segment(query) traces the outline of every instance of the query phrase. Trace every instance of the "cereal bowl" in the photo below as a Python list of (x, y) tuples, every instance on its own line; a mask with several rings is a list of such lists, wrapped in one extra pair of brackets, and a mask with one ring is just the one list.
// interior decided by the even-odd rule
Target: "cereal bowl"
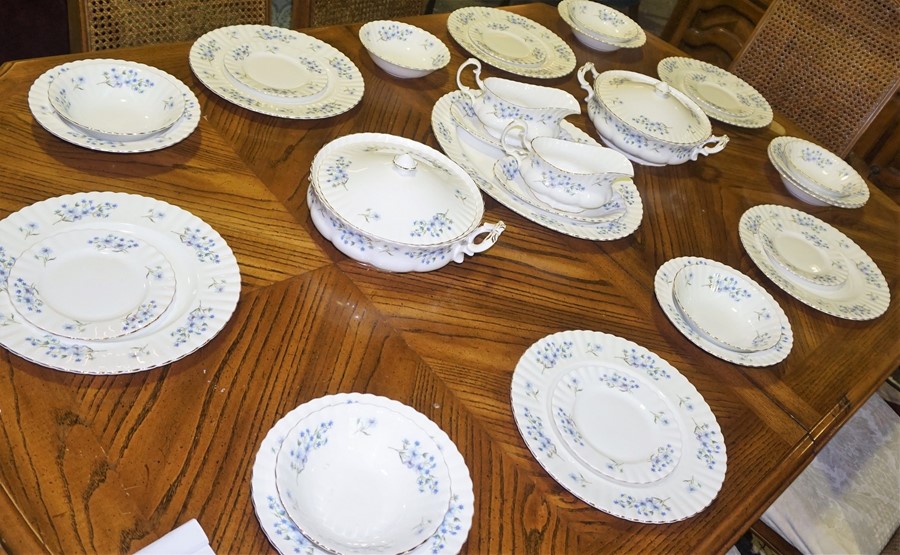
[(596, 2), (585, 0), (562, 0), (558, 5), (559, 14), (569, 26), (579, 41), (590, 48), (598, 51), (609, 52), (624, 48), (638, 48), (646, 42), (646, 34), (635, 21), (615, 9)]
[(445, 67), (450, 61), (450, 54), (446, 45), (438, 38), (424, 30), (406, 23), (394, 21), (372, 21), (362, 26), (359, 32), (359, 38), (377, 66), (393, 76), (400, 78), (415, 78), (422, 77), (438, 69)]
[(134, 62), (110, 59), (81, 60), (66, 65), (66, 70), (49, 85), (48, 101), (63, 119), (97, 137), (112, 140), (137, 140), (169, 128), (180, 118), (185, 108), (184, 98), (176, 85), (177, 79), (155, 68)]

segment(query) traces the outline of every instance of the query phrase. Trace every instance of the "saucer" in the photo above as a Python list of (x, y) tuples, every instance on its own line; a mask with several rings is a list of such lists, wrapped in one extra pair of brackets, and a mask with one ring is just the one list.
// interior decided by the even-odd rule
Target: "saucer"
[[(850, 320), (868, 320), (883, 315), (890, 303), (890, 291), (884, 276), (872, 259), (852, 240), (837, 229), (810, 214), (784, 206), (774, 205), (759, 205), (747, 210), (740, 219), (739, 230), (741, 243), (753, 261), (770, 280), (786, 292), (805, 304), (830, 315)], [(768, 220), (779, 222), (792, 222), (815, 231), (830, 243), (837, 246), (838, 253), (847, 263), (847, 279), (840, 287), (818, 287), (797, 278), (775, 265), (767, 253), (759, 232), (761, 225)]]
[(98, 229), (81, 229), (53, 235), (35, 243), (19, 256), (9, 273), (10, 298), (14, 307), (28, 322), (52, 334), (73, 339), (102, 340), (123, 336), (147, 327), (164, 313), (175, 297), (176, 279), (170, 263), (158, 249), (137, 235)]

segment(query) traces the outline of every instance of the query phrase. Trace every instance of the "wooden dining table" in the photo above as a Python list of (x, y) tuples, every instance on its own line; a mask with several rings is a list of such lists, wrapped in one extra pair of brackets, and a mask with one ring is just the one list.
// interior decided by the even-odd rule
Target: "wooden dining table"
[[(485, 221), (505, 221), (506, 230), (490, 250), (428, 273), (389, 273), (360, 264), (337, 250), (312, 224), (306, 198), (312, 157), (330, 141), (357, 132), (390, 133), (439, 148), (430, 120), (436, 100), (456, 88), (455, 71), (470, 55), (447, 33), (447, 13), (406, 19), (446, 42), (453, 57), (448, 66), (420, 79), (398, 80), (376, 67), (358, 39), (359, 24), (302, 30), (340, 49), (356, 64), (366, 81), (362, 102), (344, 114), (319, 120), (280, 119), (240, 108), (209, 91), (190, 70), (188, 42), (7, 62), (0, 71), (0, 219), (47, 198), (79, 192), (116, 191), (153, 197), (188, 210), (218, 231), (236, 255), (242, 286), (236, 310), (221, 332), (199, 350), (165, 366), (125, 375), (90, 375), (53, 370), (0, 348), (0, 548), (11, 553), (131, 553), (196, 517), (217, 553), (264, 553), (274, 551), (257, 521), (251, 497), (251, 471), (262, 439), (282, 416), (303, 403), (332, 393), (365, 392), (394, 399), (424, 414), (448, 434), (464, 458), (474, 485), (474, 515), (463, 553), (722, 553), (735, 543), (900, 363), (897, 301), (875, 320), (855, 321), (827, 315), (783, 292), (756, 267), (739, 241), (738, 220), (747, 209), (762, 204), (783, 205), (810, 213), (839, 229), (869, 254), (897, 294), (899, 207), (875, 187), (862, 208), (813, 207), (789, 195), (767, 157), (767, 144), (781, 134), (805, 136), (778, 114), (768, 128), (747, 129), (712, 121), (713, 133), (731, 138), (723, 152), (671, 167), (635, 166), (634, 180), (645, 209), (639, 229), (624, 238), (599, 242), (563, 235), (523, 218), (485, 194)], [(657, 353), (691, 382), (715, 414), (728, 453), (724, 484), (710, 506), (690, 518), (668, 524), (647, 524), (621, 519), (591, 507), (556, 482), (532, 456), (514, 421), (510, 398), (512, 373), (524, 351), (541, 338), (563, 330), (595, 330), (626, 339)], [(178, 77), (199, 97), (202, 116), (197, 130), (184, 140), (163, 150), (136, 154), (104, 153), (69, 144), (45, 131), (28, 110), (28, 88), (42, 73), (62, 63), (83, 58), (115, 58), (148, 64)], [(679, 256), (706, 257), (740, 270), (765, 288), (785, 310), (794, 334), (793, 348), (784, 361), (765, 367), (740, 366), (714, 357), (692, 343), (671, 324), (654, 296), (654, 275), (664, 262)], [(579, 67), (590, 60), (598, 70), (626, 69), (654, 76), (660, 59), (684, 54), (651, 34), (643, 47), (606, 53), (585, 49), (552, 6), (535, 3), (504, 8), (546, 25), (574, 49)], [(483, 74), (560, 88), (584, 98), (574, 72), (556, 79), (529, 79), (486, 66)], [(598, 138), (582, 102), (582, 113), (567, 120)]]

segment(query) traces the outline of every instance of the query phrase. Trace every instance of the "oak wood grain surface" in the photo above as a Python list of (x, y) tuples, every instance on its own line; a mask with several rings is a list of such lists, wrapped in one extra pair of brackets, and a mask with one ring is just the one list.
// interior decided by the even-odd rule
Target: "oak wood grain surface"
[[(758, 204), (782, 204), (812, 213), (844, 231), (876, 261), (894, 293), (898, 279), (898, 207), (877, 189), (862, 209), (814, 208), (789, 196), (765, 154), (773, 129), (747, 130), (713, 122), (714, 132), (732, 138), (724, 152), (681, 165), (658, 168), (636, 166), (635, 181), (646, 209), (641, 226), (632, 236), (607, 243), (566, 237), (528, 221), (486, 196), (486, 221), (503, 220), (509, 226), (493, 249), (427, 274), (391, 274), (361, 266), (340, 253), (313, 228), (305, 200), (310, 161), (332, 139), (355, 132), (391, 132), (438, 148), (430, 123), (433, 102), (455, 88), (455, 69), (469, 56), (446, 32), (446, 14), (409, 19), (447, 42), (453, 57), (448, 67), (419, 80), (399, 81), (376, 68), (357, 40), (358, 25), (308, 30), (346, 53), (362, 71), (367, 88), (360, 104), (345, 114), (319, 121), (291, 121), (256, 114), (232, 105), (207, 90), (188, 68), (189, 43), (119, 50), (92, 55), (145, 62), (177, 76), (199, 96), (203, 116), (195, 134), (163, 151), (128, 155), (106, 154), (69, 145), (44, 131), (28, 112), (27, 89), (43, 71), (87, 54), (12, 62), (0, 68), (0, 218), (45, 198), (81, 191), (123, 191), (159, 198), (193, 212), (219, 231), (235, 252), (242, 274), (242, 293), (234, 316), (219, 335), (197, 352), (161, 368), (125, 376), (83, 376), (46, 369), (0, 349), (0, 547), (12, 553), (131, 553), (193, 517), (199, 519), (217, 553), (264, 553), (273, 551), (256, 520), (250, 495), (250, 473), (257, 448), (270, 427), (289, 410), (319, 396), (341, 392), (367, 392), (394, 398), (424, 413), (450, 435), (465, 458), (474, 482), (475, 514), (464, 553), (531, 553), (720, 552), (731, 546), (827, 440), (900, 362), (896, 302), (876, 321), (852, 322), (825, 315), (791, 298), (759, 272), (740, 245), (736, 225), (743, 211)], [(721, 493), (708, 509), (684, 521), (666, 525), (638, 524), (613, 517), (584, 504), (555, 482), (532, 457), (517, 430), (510, 406), (510, 380), (516, 363), (527, 347), (545, 335), (568, 329), (598, 330), (620, 336), (649, 348), (678, 368), (705, 397), (722, 428), (729, 465)], [(712, 258), (744, 271), (769, 291), (783, 307), (796, 334), (793, 350), (785, 362), (765, 368), (745, 368), (716, 359), (693, 345), (671, 325), (653, 297), (653, 275), (664, 261), (684, 254)], [(541, 3), (509, 8), (551, 28), (573, 47), (580, 65), (592, 60), (600, 71), (620, 67), (656, 76), (656, 62), (679, 51), (651, 35), (643, 49), (601, 54), (581, 47), (553, 8)], [(560, 87), (584, 98), (574, 75), (547, 81), (523, 79), (486, 66), (484, 74)], [(592, 124), (582, 114), (568, 119), (594, 135)]]

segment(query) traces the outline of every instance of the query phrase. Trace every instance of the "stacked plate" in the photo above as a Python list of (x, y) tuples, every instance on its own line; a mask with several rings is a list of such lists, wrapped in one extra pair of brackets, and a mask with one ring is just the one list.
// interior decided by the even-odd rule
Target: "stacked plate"
[[(509, 158), (497, 139), (487, 132), (475, 114), (471, 103), (461, 91), (454, 91), (440, 98), (432, 111), (432, 125), (437, 138), (447, 156), (459, 165), (472, 177), (479, 188), (505, 206), (524, 217), (541, 225), (567, 235), (592, 240), (612, 240), (628, 236), (638, 228), (642, 220), (643, 208), (639, 192), (631, 179), (620, 179), (613, 184), (613, 197), (598, 209), (577, 213), (558, 210), (537, 199), (522, 180), (521, 175), (509, 165)], [(561, 125), (562, 132), (559, 138), (599, 146), (592, 138), (570, 123), (563, 121)]]
[(184, 139), (197, 127), (200, 112), (196, 97), (181, 81), (161, 70), (134, 62), (110, 59), (93, 59), (67, 63), (47, 71), (36, 80), (29, 92), (29, 107), (39, 124), (56, 136), (71, 143), (95, 150), (122, 153), (146, 152), (168, 147)]
[(778, 137), (770, 142), (768, 149), (769, 158), (779, 173), (785, 186), (793, 196), (811, 205), (820, 206), (832, 205), (844, 208), (857, 208), (863, 206), (868, 200), (870, 193), (868, 187), (862, 178), (849, 164), (833, 153), (818, 145), (802, 139), (790, 137)]
[(257, 516), (269, 540), (280, 553), (340, 553), (344, 554), (457, 553), (467, 538), (473, 513), (473, 488), (466, 463), (449, 437), (432, 421), (408, 406), (386, 398), (365, 394), (341, 394), (315, 399), (296, 408), (276, 423), (262, 442), (253, 468), (252, 494)]
[(697, 60), (681, 57), (670, 57), (660, 61), (657, 68), (661, 80), (681, 91), (697, 104), (711, 118), (741, 127), (758, 128), (767, 126), (772, 122), (773, 112), (767, 100), (749, 84), (727, 71), (711, 64)]
[(784, 312), (771, 295), (751, 279), (740, 272), (716, 261), (692, 257), (683, 257), (668, 261), (658, 269), (655, 279), (655, 291), (659, 304), (672, 323), (695, 344), (713, 355), (733, 363), (749, 366), (765, 366), (780, 362), (789, 354), (793, 343), (791, 326)]
[(831, 315), (852, 320), (866, 320), (875, 318), (884, 313), (890, 302), (890, 292), (885, 278), (873, 260), (857, 245), (840, 231), (812, 215), (788, 207), (773, 205), (761, 205), (750, 209), (741, 216), (739, 231), (742, 244), (756, 265), (778, 286), (805, 304)]
[(556, 34), (534, 21), (519, 15), (494, 8), (482, 7), (467, 7), (454, 10), (448, 18), (448, 29), (452, 37), (471, 54), (488, 64), (517, 75), (538, 78), (553, 78), (565, 76), (575, 68), (576, 58), (570, 47)]
[(646, 42), (646, 36), (643, 30), (636, 22), (620, 12), (614, 9), (599, 3), (587, 0), (562, 0), (558, 5), (558, 10), (561, 17), (571, 28), (577, 39), (585, 45), (595, 50), (607, 52), (613, 51), (623, 48), (639, 48)]
[(236, 260), (222, 237), (203, 221), (178, 207), (150, 198), (121, 193), (85, 193), (48, 199), (23, 209), (0, 221), (0, 332), (0, 344), (24, 358), (51, 368), (86, 374), (119, 374), (149, 369), (178, 360), (205, 344), (222, 329), (235, 309), (240, 290), (240, 275)]
[(298, 32), (271, 26), (255, 25), (240, 25), (216, 29), (205, 34), (194, 43), (190, 51), (189, 59), (192, 70), (209, 89), (226, 100), (249, 110), (278, 117), (296, 119), (318, 119), (330, 117), (343, 113), (355, 106), (361, 100), (364, 90), (363, 79), (356, 65), (342, 53), (327, 43)]
[(591, 331), (564, 331), (543, 338), (528, 349), (517, 363), (511, 386), (512, 407), (518, 428), (530, 451), (555, 480), (580, 499), (605, 512), (634, 522), (667, 523), (685, 519), (705, 509), (718, 494), (725, 476), (727, 458), (725, 444), (716, 418), (700, 393), (677, 370), (655, 354), (637, 344), (612, 335)]

